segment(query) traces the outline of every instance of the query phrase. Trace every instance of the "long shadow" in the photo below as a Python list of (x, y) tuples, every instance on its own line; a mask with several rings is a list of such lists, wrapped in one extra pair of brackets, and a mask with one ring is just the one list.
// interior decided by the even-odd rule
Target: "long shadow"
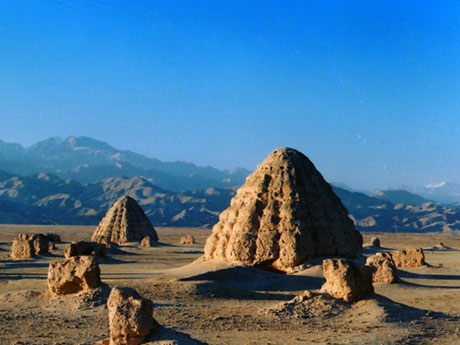
[[(270, 272), (252, 267), (237, 266), (214, 271), (208, 272), (191, 277), (180, 279), (183, 281), (197, 281), (196, 289), (198, 293), (204, 296), (208, 296), (227, 299), (257, 299), (280, 300), (286, 300), (291, 299), (295, 295), (294, 291), (310, 289), (319, 289), (324, 282), (324, 278), (294, 275), (289, 275)], [(287, 292), (293, 292), (291, 295)]]
[(426, 274), (422, 274), (398, 270), (398, 275), (403, 278), (414, 279), (422, 279), (443, 280), (459, 280), (460, 282), (460, 275), (444, 275)]
[(165, 243), (163, 242), (157, 242), (155, 243), (154, 243), (152, 247), (178, 247), (177, 245)]
[(0, 273), (0, 280), (13, 280), (32, 279), (46, 279), (48, 274), (44, 273)]
[(133, 280), (146, 279), (146, 274), (144, 273), (132, 273), (128, 272), (112, 273), (105, 273), (103, 272), (100, 276), (104, 279), (113, 280)]
[(436, 289), (458, 289), (456, 290), (460, 289), (460, 286), (454, 286), (436, 285), (429, 285), (416, 283), (404, 281), (401, 281), (404, 285), (421, 288)]
[(160, 341), (164, 341), (170, 344), (179, 344), (200, 345), (207, 345), (207, 344), (192, 338), (187, 334), (177, 331), (173, 329), (162, 326), (158, 326), (154, 331), (154, 335), (147, 340)]
[(109, 265), (116, 264), (128, 264), (136, 262), (135, 260), (123, 260), (113, 257), (108, 256), (104, 257), (97, 257), (98, 263), (101, 264), (105, 264)]
[(443, 275), (425, 274), (421, 274), (399, 270), (398, 271), (398, 275), (400, 279), (400, 282), (406, 285), (414, 287), (426, 288), (449, 289), (460, 289), (460, 285), (455, 286), (437, 285), (430, 285), (411, 282), (402, 279), (400, 278), (413, 279), (438, 280), (447, 280), (460, 281), (460, 275)]
[[(441, 312), (436, 312), (424, 309), (420, 309), (396, 302), (388, 298), (381, 295), (376, 294), (371, 298), (375, 298), (379, 306), (381, 306), (385, 311), (385, 322), (408, 322), (413, 320), (417, 320), (422, 318), (427, 317), (439, 319), (444, 318), (452, 319), (452, 316)], [(460, 319), (459, 317), (454, 317), (454, 319)]]
[(395, 248), (385, 247), (380, 247), (364, 246), (362, 251), (364, 252), (362, 253), (368, 254), (382, 252), (389, 252), (395, 250)]
[[(129, 255), (136, 256), (141, 255), (143, 254), (134, 253), (126, 251), (117, 246), (113, 246), (109, 248), (107, 248), (107, 256), (114, 255)], [(138, 248), (134, 246), (130, 246), (132, 247), (125, 247), (128, 248)]]
[(36, 268), (47, 267), (49, 266), (49, 262), (40, 262), (24, 260), (16, 260), (12, 261), (5, 262), (5, 266), (0, 268), (0, 270), (16, 269), (21, 268)]
[(198, 250), (196, 251), (175, 251), (172, 253), (177, 254), (202, 254), (205, 252)]

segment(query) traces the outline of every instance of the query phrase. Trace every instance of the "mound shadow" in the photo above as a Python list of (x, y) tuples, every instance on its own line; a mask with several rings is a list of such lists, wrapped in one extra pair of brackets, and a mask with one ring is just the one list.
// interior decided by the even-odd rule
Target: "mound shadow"
[(194, 255), (195, 254), (199, 254), (201, 255), (205, 252), (202, 250), (197, 250), (195, 251), (175, 251), (172, 253), (177, 254), (190, 254)]
[[(171, 344), (194, 345), (207, 345), (207, 343), (202, 342), (190, 337), (189, 335), (161, 325), (155, 325), (151, 332), (154, 333), (142, 342), (143, 343), (151, 344), (153, 342), (163, 344)], [(83, 345), (109, 345), (111, 339), (107, 338), (98, 341), (80, 344)]]
[(407, 281), (402, 278), (411, 279), (431, 280), (440, 281), (449, 280), (459, 282), (460, 280), (460, 275), (442, 275), (419, 273), (415, 273), (406, 271), (398, 270), (398, 275), (402, 284), (417, 287), (430, 288), (453, 289), (460, 289), (460, 285), (430, 285), (412, 282)]
[(324, 282), (323, 278), (309, 276), (293, 275), (288, 275), (281, 273), (275, 273), (248, 266), (235, 266), (207, 272), (186, 278), (179, 279), (179, 281), (185, 281), (196, 282), (196, 290), (200, 295), (204, 296), (228, 299), (255, 299), (278, 300), (288, 300), (294, 297), (297, 292), (303, 290), (307, 290), (319, 289)]
[(403, 322), (404, 323), (416, 320), (421, 320), (430, 318), (441, 319), (443, 318), (448, 319), (452, 319), (452, 316), (441, 312), (435, 312), (430, 310), (422, 309), (410, 306), (400, 303), (394, 301), (386, 297), (381, 295), (376, 294), (372, 297), (376, 300), (378, 306), (379, 306), (384, 310), (385, 314), (385, 321), (395, 323)]
[(49, 266), (49, 262), (39, 262), (31, 260), (23, 259), (25, 260), (10, 260), (6, 261), (4, 266), (0, 268), (2, 271), (5, 270), (13, 269), (36, 268), (48, 267)]
[(128, 264), (133, 263), (136, 261), (134, 260), (124, 260), (114, 257), (108, 256), (102, 257), (98, 256), (97, 258), (98, 264), (105, 264), (110, 265), (117, 264)]

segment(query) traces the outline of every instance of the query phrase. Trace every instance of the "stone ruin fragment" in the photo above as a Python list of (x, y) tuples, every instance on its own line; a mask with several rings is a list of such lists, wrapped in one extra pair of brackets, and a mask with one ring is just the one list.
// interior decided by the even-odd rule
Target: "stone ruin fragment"
[(180, 244), (188, 245), (191, 244), (195, 244), (195, 240), (193, 236), (191, 235), (185, 235), (187, 236), (182, 236), (180, 239)]
[(324, 292), (335, 298), (343, 300), (347, 302), (354, 302), (374, 292), (372, 281), (372, 275), (371, 268), (365, 265), (363, 266), (357, 264), (351, 260), (343, 259), (327, 259), (323, 261), (323, 274), (326, 280), (321, 289), (321, 292)]
[(59, 295), (72, 294), (97, 288), (101, 286), (100, 273), (100, 269), (95, 256), (74, 256), (67, 259), (55, 261), (50, 263), (48, 273), (48, 291), (53, 295)]
[(397, 268), (412, 267), (419, 267), (425, 265), (425, 258), (424, 254), (423, 249), (419, 248), (406, 248), (404, 249), (400, 249), (393, 251), (390, 253), (394, 263)]
[(135, 345), (143, 343), (146, 338), (150, 335), (153, 329), (157, 324), (153, 317), (153, 304), (151, 300), (143, 298), (132, 288), (126, 288), (114, 287), (111, 292), (107, 302), (107, 306), (109, 315), (110, 337), (110, 345)]
[(105, 244), (94, 242), (82, 241), (78, 241), (67, 245), (64, 254), (65, 258), (74, 257), (72, 256), (89, 255), (102, 256), (102, 257), (106, 256), (106, 248)]
[(11, 258), (15, 260), (35, 257), (35, 256), (47, 253), (49, 249), (49, 243), (48, 239), (45, 235), (41, 234), (19, 234), (14, 240), (11, 247)]
[(389, 284), (396, 283), (398, 280), (397, 269), (390, 254), (385, 252), (380, 252), (367, 258), (366, 263), (367, 266), (371, 267), (372, 275), (372, 281), (375, 283), (382, 283)]

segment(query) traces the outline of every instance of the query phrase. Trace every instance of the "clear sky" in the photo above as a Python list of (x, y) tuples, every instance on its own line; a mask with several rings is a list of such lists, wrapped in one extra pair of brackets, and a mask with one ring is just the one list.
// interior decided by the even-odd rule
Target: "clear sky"
[(460, 182), (460, 1), (255, 1), (195, 1), (23, 0), (0, 2), (0, 139), (7, 142), (17, 142), (27, 146), (51, 136), (85, 135), (108, 142), (118, 148), (130, 150), (163, 160), (183, 160), (219, 168), (245, 167), (252, 170), (276, 147), (291, 146), (306, 154), (329, 181), (340, 181), (355, 187), (371, 189), (385, 186), (418, 185), (442, 181)]

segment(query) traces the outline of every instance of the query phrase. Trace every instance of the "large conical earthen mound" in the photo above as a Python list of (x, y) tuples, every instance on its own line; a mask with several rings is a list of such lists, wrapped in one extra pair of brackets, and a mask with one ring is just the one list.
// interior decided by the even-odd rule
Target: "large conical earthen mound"
[(142, 209), (133, 198), (127, 196), (119, 199), (114, 204), (108, 211), (93, 234), (91, 241), (105, 243), (110, 243), (121, 244), (133, 241), (140, 241), (145, 237), (149, 235), (152, 241), (158, 241), (158, 236), (152, 224)]
[(308, 258), (326, 256), (354, 257), (362, 251), (362, 236), (356, 229), (345, 208), (330, 186), (307, 157), (300, 152), (290, 148), (282, 148), (273, 151), (263, 163), (259, 165), (257, 170), (251, 174), (232, 200), (229, 208), (222, 212), (219, 219), (205, 245), (205, 259), (223, 258), (230, 262), (241, 263), (286, 271), (290, 268), (300, 264)]

